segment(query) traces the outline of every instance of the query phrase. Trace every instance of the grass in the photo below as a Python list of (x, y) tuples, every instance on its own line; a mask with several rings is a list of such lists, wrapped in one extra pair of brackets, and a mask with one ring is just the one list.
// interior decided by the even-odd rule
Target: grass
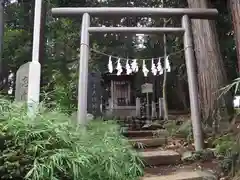
[(136, 152), (131, 147), (127, 140), (122, 137), (119, 132), (119, 128), (114, 122), (108, 121), (107, 122), (97, 121), (90, 123), (85, 129), (77, 126), (74, 122), (70, 120), (69, 116), (63, 114), (56, 110), (51, 111), (47, 109), (41, 108), (39, 112), (34, 119), (27, 116), (25, 106), (21, 104), (15, 104), (5, 100), (0, 100), (0, 141), (2, 142), (0, 158), (0, 178), (6, 180), (11, 179), (22, 180), (20, 179), (43, 180), (134, 180), (139, 178), (143, 173), (142, 169), (143, 165)]

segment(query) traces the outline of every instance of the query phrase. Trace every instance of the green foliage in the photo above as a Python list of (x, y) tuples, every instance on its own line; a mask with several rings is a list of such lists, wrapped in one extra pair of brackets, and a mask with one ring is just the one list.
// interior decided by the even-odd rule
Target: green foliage
[(78, 127), (71, 121), (69, 117), (55, 110), (49, 111), (47, 109), (41, 108), (38, 114), (33, 118), (29, 118), (26, 113), (26, 109), (24, 105), (18, 104), (13, 104), (6, 101), (0, 101), (0, 133), (1, 149), (0, 160), (1, 164), (0, 169), (0, 179), (8, 180), (9, 179), (53, 180), (133, 180), (138, 178), (142, 173), (142, 164), (135, 151), (131, 150), (129, 143), (119, 133), (119, 128), (115, 123), (98, 121), (89, 124), (86, 128)]
[(227, 85), (219, 90), (221, 91), (220, 97), (225, 94), (232, 90), (234, 87), (234, 94), (237, 94), (239, 90), (240, 78), (235, 78), (237, 79), (234, 79), (232, 83), (228, 85)]
[(168, 132), (169, 132), (170, 136), (176, 136), (184, 138), (189, 142), (193, 139), (193, 137), (191, 121), (188, 120), (183, 123), (184, 124), (178, 125), (176, 121), (170, 121), (165, 124), (164, 125), (164, 126)]
[(45, 94), (43, 94), (43, 98), (47, 106), (52, 108), (56, 108), (60, 111), (68, 114), (72, 114), (76, 110), (77, 106), (77, 78), (74, 76), (77, 74), (70, 74), (71, 78), (70, 80), (65, 79), (59, 71), (55, 71), (53, 75), (52, 79), (53, 80), (48, 83), (48, 85), (44, 87)]
[(192, 125), (190, 120), (185, 121), (179, 128), (178, 127), (177, 134), (178, 134), (185, 138), (188, 142), (189, 142), (193, 140)]
[(234, 139), (231, 135), (227, 134), (229, 135), (225, 135), (220, 137), (215, 140), (214, 139), (213, 145), (215, 145), (217, 154), (221, 155), (225, 155), (228, 152), (232, 150), (233, 150), (235, 144), (235, 140)]
[(164, 127), (168, 132), (170, 136), (176, 135), (178, 128), (179, 128), (176, 122), (177, 121), (168, 121), (168, 122), (164, 124)]
[(206, 161), (211, 160), (214, 156), (214, 155), (213, 151), (209, 150), (210, 149), (205, 149), (205, 150), (194, 152), (193, 151), (192, 156), (187, 157), (189, 158), (184, 159), (184, 161), (192, 162), (201, 161)]
[(223, 158), (220, 164), (220, 168), (221, 168), (223, 173), (228, 174), (232, 176), (234, 175), (236, 171), (235, 169), (238, 165), (239, 168), (239, 158), (237, 154), (233, 154), (235, 153), (231, 151), (228, 152), (227, 151)]
[[(224, 173), (229, 174), (232, 176), (236, 176), (236, 172), (237, 173), (239, 174), (240, 162), (240, 134), (239, 131), (237, 135), (228, 134), (220, 137), (215, 140), (214, 143), (216, 146), (216, 150), (219, 155), (223, 157), (220, 165)], [(232, 83), (220, 89), (221, 95), (220, 93), (220, 97), (225, 94), (229, 92), (234, 90), (234, 94), (238, 94), (239, 90), (240, 78), (235, 78)], [(239, 114), (239, 109), (235, 109), (235, 113), (237, 117)], [(239, 178), (234, 178), (237, 179)]]
[(238, 136), (236, 137), (230, 134), (227, 134), (216, 139), (213, 143), (216, 147), (216, 152), (218, 156), (222, 159), (220, 165), (221, 168), (224, 173), (229, 174), (230, 172), (230, 175), (234, 176), (234, 175), (240, 167), (240, 140)]

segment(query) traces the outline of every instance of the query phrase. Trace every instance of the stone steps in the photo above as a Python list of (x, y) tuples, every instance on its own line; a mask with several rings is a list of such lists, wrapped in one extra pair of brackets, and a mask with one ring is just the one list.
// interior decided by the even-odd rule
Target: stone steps
[[(139, 153), (143, 160), (147, 166), (166, 165), (176, 164), (180, 162), (181, 160), (181, 155), (178, 153), (174, 151), (170, 150), (165, 151), (160, 149), (157, 149), (157, 147), (161, 147), (167, 144), (167, 139), (166, 134), (167, 132), (163, 130), (153, 131), (155, 130), (142, 130), (140, 131), (126, 131), (124, 135), (129, 137), (129, 142), (134, 146), (132, 147), (138, 148)], [(153, 136), (156, 135), (158, 136)]]
[(167, 138), (163, 137), (148, 137), (144, 138), (137, 138), (129, 139), (129, 141), (135, 148), (144, 149), (142, 148), (153, 147), (158, 147), (164, 145), (166, 145), (167, 142)]
[(153, 176), (149, 175), (144, 177), (140, 180), (217, 180), (217, 178), (213, 175), (210, 173), (202, 171), (191, 171), (187, 170), (189, 171), (183, 171), (174, 173), (170, 175), (158, 175), (160, 176), (154, 175)]
[[(146, 168), (151, 169), (151, 171), (147, 171), (145, 168), (145, 176), (140, 179), (143, 180), (217, 180), (217, 178), (210, 173), (207, 173), (203, 171), (196, 171), (189, 169), (181, 169), (181, 172), (174, 171), (170, 172), (168, 171), (167, 175), (160, 174), (164, 166), (168, 167), (169, 165), (173, 167), (177, 170), (179, 170), (178, 166), (174, 166), (181, 163), (181, 155), (175, 151), (169, 150), (162, 150), (160, 147), (164, 146), (167, 142), (168, 133), (164, 130), (146, 130), (132, 131), (129, 130), (123, 133), (123, 135), (129, 138), (129, 142), (135, 147), (138, 147), (139, 154), (146, 166)], [(145, 147), (147, 149), (141, 149)], [(154, 175), (152, 173), (154, 169)]]
[(142, 157), (147, 166), (167, 165), (176, 164), (180, 162), (181, 162), (181, 155), (178, 153), (174, 151), (169, 150), (165, 151), (161, 150), (152, 150), (148, 151), (145, 151), (139, 152), (141, 157)]
[(141, 130), (137, 131), (127, 131), (123, 133), (124, 136), (129, 137), (144, 137), (159, 136), (167, 136), (169, 133), (165, 130)]

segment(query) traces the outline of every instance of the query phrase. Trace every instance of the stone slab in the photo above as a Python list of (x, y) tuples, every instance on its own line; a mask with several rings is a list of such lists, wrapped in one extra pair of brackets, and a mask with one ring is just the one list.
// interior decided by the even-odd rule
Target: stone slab
[(39, 62), (37, 61), (31, 61), (33, 62), (28, 62), (22, 65), (18, 70), (16, 76), (16, 81), (15, 100), (17, 102), (22, 102), (27, 103), (28, 111), (28, 115), (34, 115), (37, 109), (39, 103), (40, 91), (40, 86), (41, 70), (41, 66)]
[(123, 135), (127, 137), (143, 137), (158, 136), (167, 136), (168, 134), (169, 133), (165, 130), (146, 130), (132, 131), (130, 130), (123, 133)]
[(157, 176), (144, 177), (140, 180), (217, 180), (217, 177), (208, 172), (200, 171), (184, 171), (180, 172), (177, 172), (171, 175)]
[(129, 141), (132, 145), (133, 144), (134, 147), (144, 148), (145, 147), (156, 147), (164, 145), (167, 143), (167, 139), (164, 137), (160, 137), (156, 138), (154, 137), (150, 137), (148, 138), (139, 138), (129, 139)]
[(165, 151), (161, 150), (150, 150), (152, 151), (148, 151), (140, 152), (140, 155), (143, 159), (147, 166), (148, 165), (152, 166), (161, 165), (171, 165), (179, 163), (181, 160), (181, 155), (178, 153), (174, 151), (168, 150)]

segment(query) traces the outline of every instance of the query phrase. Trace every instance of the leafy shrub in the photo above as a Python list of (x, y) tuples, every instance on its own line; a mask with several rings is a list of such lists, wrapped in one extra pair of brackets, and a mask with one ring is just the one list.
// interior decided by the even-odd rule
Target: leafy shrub
[(178, 134), (184, 138), (189, 142), (191, 142), (193, 140), (192, 125), (190, 120), (189, 120), (187, 121), (186, 121), (178, 128), (177, 133)]
[(176, 135), (178, 128), (179, 128), (176, 122), (177, 121), (168, 121), (168, 122), (164, 124), (164, 128), (168, 131), (171, 136), (172, 136)]
[(216, 147), (216, 150), (217, 154), (222, 155), (224, 156), (227, 152), (232, 151), (235, 144), (235, 140), (234, 139), (231, 135), (227, 134), (229, 135), (225, 135), (220, 137), (216, 139), (213, 143)]
[(191, 142), (193, 140), (193, 136), (192, 129), (191, 121), (188, 120), (184, 122), (180, 125), (178, 125), (176, 121), (171, 121), (165, 124), (164, 125), (165, 129), (169, 132), (170, 136), (176, 136), (181, 137), (185, 139), (189, 142)]
[(0, 101), (0, 139), (1, 143), (0, 166), (0, 178), (5, 180), (12, 179), (19, 180), (23, 179), (40, 180), (133, 180), (138, 178), (142, 173), (142, 164), (135, 151), (131, 150), (130, 146), (127, 141), (119, 133), (119, 127), (112, 122), (105, 122), (97, 121), (90, 124), (85, 128), (78, 127), (65, 115), (56, 111), (49, 111), (42, 108), (35, 118), (29, 118), (26, 113), (26, 108), (22, 105), (9, 103), (8, 101)]
[(230, 174), (232, 177), (240, 167), (240, 145), (238, 137), (236, 137), (230, 134), (227, 134), (218, 138), (213, 142), (216, 147), (216, 152), (221, 158), (222, 159), (220, 165), (221, 168), (223, 173), (228, 174)]
[(48, 84), (45, 86), (43, 86), (43, 91), (46, 92), (41, 94), (42, 98), (46, 103), (45, 105), (51, 108), (58, 108), (59, 111), (66, 113), (71, 114), (76, 111), (77, 107), (77, 87), (78, 77), (75, 76), (77, 75), (76, 71), (72, 72), (69, 72), (68, 76), (71, 78), (67, 78), (58, 70), (57, 70), (53, 72), (52, 79), (48, 80)]
[(214, 153), (213, 151), (208, 149), (203, 149), (205, 150), (193, 152), (189, 152), (191, 153), (190, 156), (186, 156), (186, 158), (182, 159), (187, 162), (191, 162), (202, 161), (202, 162), (210, 160), (214, 158)]
[[(240, 166), (240, 133), (238, 132), (237, 136), (233, 135), (235, 136), (229, 134), (222, 138), (222, 137), (216, 141), (218, 151), (222, 154), (223, 154), (224, 157), (221, 163), (221, 166), (223, 170), (223, 172), (228, 173), (232, 176), (235, 176), (234, 180), (238, 180), (240, 176), (240, 170), (239, 172)], [(234, 95), (235, 95), (239, 92), (240, 78), (235, 78), (232, 83), (220, 89), (221, 94), (220, 92), (219, 98), (223, 95), (232, 91), (233, 89), (234, 91)], [(235, 109), (235, 117), (239, 116), (239, 109)], [(234, 124), (235, 124), (235, 120), (233, 119)]]

